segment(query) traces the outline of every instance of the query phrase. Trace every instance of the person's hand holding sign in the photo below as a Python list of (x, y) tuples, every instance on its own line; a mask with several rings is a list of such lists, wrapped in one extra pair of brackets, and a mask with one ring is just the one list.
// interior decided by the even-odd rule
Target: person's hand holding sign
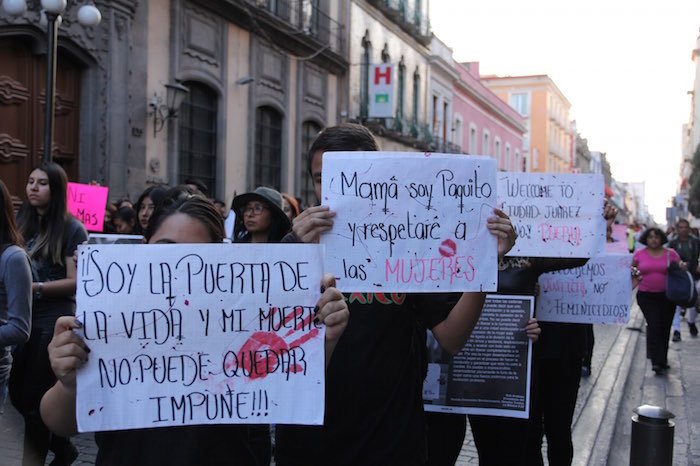
[(342, 294), (335, 287), (335, 276), (329, 273), (323, 277), (321, 289), (322, 295), (318, 302), (314, 311), (316, 316), (317, 323), (324, 323), (326, 327), (325, 340), (325, 363), (327, 368), (334, 349), (340, 337), (344, 331), (347, 325), (349, 317), (349, 311)]
[(515, 244), (517, 234), (510, 220), (509, 216), (499, 209), (495, 207), (494, 212), (496, 216), (487, 219), (487, 227), (492, 234), (498, 237), (498, 256), (499, 260), (505, 256)]
[(320, 234), (330, 230), (333, 225), (333, 218), (337, 214), (330, 210), (328, 206), (314, 206), (306, 209), (298, 216), (293, 221), (293, 225), (292, 230), (300, 242), (307, 243), (319, 243)]

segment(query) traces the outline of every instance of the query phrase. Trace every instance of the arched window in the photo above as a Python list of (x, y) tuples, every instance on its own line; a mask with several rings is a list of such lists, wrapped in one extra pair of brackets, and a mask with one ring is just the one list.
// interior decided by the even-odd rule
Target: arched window
[(279, 190), (281, 183), (282, 128), (282, 115), (272, 107), (266, 106), (256, 108), (255, 154), (254, 168), (254, 187), (261, 186), (269, 186)]
[(310, 161), (308, 152), (317, 135), (321, 131), (322, 127), (311, 121), (307, 121), (302, 124), (301, 147), (301, 177), (300, 196), (303, 202), (307, 206), (312, 206), (317, 203), (314, 186), (313, 179), (308, 169)]
[(197, 178), (207, 185), (209, 195), (216, 196), (217, 134), (217, 107), (218, 97), (215, 91), (200, 82), (187, 82), (183, 84), (191, 90), (180, 107), (179, 118), (178, 183), (182, 183), (189, 178)]

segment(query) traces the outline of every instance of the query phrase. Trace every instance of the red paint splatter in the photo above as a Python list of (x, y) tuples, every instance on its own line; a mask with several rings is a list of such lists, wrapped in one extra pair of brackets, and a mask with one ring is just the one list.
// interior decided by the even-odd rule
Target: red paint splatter
[(187, 300), (185, 300), (184, 303), (187, 307), (189, 305), (189, 301)]
[(304, 335), (298, 339), (292, 342), (289, 346), (300, 346), (311, 339), (317, 336), (320, 330), (316, 329), (312, 329), (310, 332)]
[(457, 251), (457, 247), (455, 242), (448, 238), (441, 243), (439, 250), (440, 254), (444, 257), (451, 257), (455, 255)]

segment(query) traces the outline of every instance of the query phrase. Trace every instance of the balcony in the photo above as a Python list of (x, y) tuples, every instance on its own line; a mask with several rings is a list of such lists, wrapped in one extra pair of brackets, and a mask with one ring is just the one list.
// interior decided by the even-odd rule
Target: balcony
[(336, 74), (343, 74), (347, 71), (348, 63), (344, 53), (345, 45), (344, 40), (345, 26), (332, 18), (318, 6), (318, 2), (311, 0), (211, 0), (206, 2), (207, 6), (236, 24), (260, 36), (265, 40), (290, 53), (302, 57), (308, 57), (308, 60)]
[(364, 125), (376, 135), (395, 141), (420, 151), (442, 153), (462, 153), (461, 147), (457, 145), (431, 136), (430, 124), (421, 122), (408, 118), (401, 117), (399, 118), (372, 118), (362, 121), (354, 121)]
[(390, 19), (420, 43), (425, 46), (429, 45), (432, 38), (432, 33), (428, 16), (424, 16), (420, 10), (416, 8), (416, 1), (410, 2), (407, 0), (368, 0), (368, 2), (380, 10), (384, 15)]

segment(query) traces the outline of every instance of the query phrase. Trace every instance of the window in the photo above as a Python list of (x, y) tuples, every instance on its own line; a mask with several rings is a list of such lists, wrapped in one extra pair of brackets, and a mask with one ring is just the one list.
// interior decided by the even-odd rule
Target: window
[(302, 124), (301, 145), (301, 177), (300, 196), (303, 202), (307, 206), (312, 206), (316, 204), (316, 199), (313, 180), (308, 170), (309, 164), (309, 156), (308, 152), (315, 138), (322, 128), (314, 122), (308, 121)]
[(217, 108), (218, 98), (216, 92), (204, 84), (196, 82), (187, 82), (183, 84), (191, 90), (182, 103), (179, 111), (178, 128), (179, 133), (178, 168), (177, 182), (182, 184), (187, 178), (196, 178), (206, 184), (210, 195), (216, 195), (217, 129)]
[(505, 148), (505, 164), (504, 169), (507, 171), (512, 171), (515, 169), (513, 168), (518, 166), (513, 164), (513, 160), (511, 158), (511, 147), (509, 143), (506, 143)]
[(402, 55), (398, 68), (398, 86), (396, 112), (396, 119), (400, 121), (404, 118), (404, 107), (405, 85), (405, 65), (403, 56)]
[(413, 122), (416, 126), (418, 122), (420, 100), (420, 79), (419, 68), (417, 67), (413, 75)]
[(496, 137), (494, 140), (494, 158), (496, 159), (497, 163), (497, 168), (503, 169), (504, 165), (503, 161), (501, 157), (502, 156), (501, 151), (501, 143), (500, 138)]
[(483, 132), (482, 153), (481, 155), (490, 155), (490, 135), (488, 131), (489, 130), (484, 129)]
[(316, 36), (319, 31), (319, 0), (301, 0), (300, 11), (300, 25), (303, 31), (311, 35)]
[(369, 103), (369, 78), (371, 59), (371, 43), (369, 39), (369, 33), (367, 29), (362, 40), (362, 45), (363, 51), (361, 59), (360, 74), (360, 115), (361, 119), (366, 120), (368, 117)]
[(432, 97), (432, 118), (431, 133), (435, 136), (437, 133), (437, 128), (438, 120), (437, 116), (438, 104), (438, 98), (435, 94)]
[(254, 186), (268, 186), (280, 190), (281, 180), (282, 127), (282, 116), (278, 111), (271, 107), (267, 106), (256, 108), (255, 147), (254, 174)]
[(453, 135), (453, 143), (461, 147), (464, 147), (463, 134), (463, 120), (461, 115), (454, 115), (453, 126), (454, 130)]
[(510, 95), (510, 105), (523, 116), (529, 116), (529, 95), (526, 93), (518, 93)]
[(477, 129), (475, 125), (471, 124), (470, 123), (469, 142), (469, 148), (468, 153), (472, 155), (477, 155), (478, 151)]
[(448, 102), (443, 102), (442, 124), (442, 137), (443, 141), (447, 141), (447, 133), (448, 129), (447, 128), (449, 119), (448, 118), (449, 113), (448, 110)]

